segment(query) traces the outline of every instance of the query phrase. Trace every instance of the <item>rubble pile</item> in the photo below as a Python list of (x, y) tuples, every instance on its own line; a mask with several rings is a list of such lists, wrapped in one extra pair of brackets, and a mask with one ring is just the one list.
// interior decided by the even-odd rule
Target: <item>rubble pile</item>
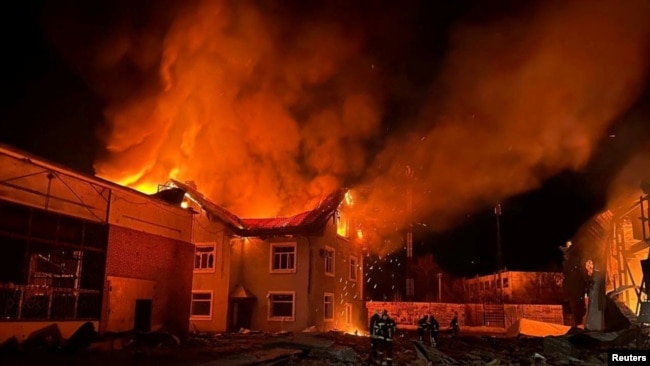
[[(0, 365), (38, 365), (42, 364), (55, 365), (187, 365), (197, 366), (300, 365), (370, 365), (370, 341), (369, 337), (335, 332), (269, 333), (246, 331), (238, 333), (194, 334), (182, 342), (171, 334), (163, 332), (114, 334), (100, 337), (87, 328), (69, 340), (63, 340), (56, 336), (56, 330), (51, 329), (40, 339), (33, 339), (17, 347), (15, 340), (4, 347), (5, 352), (0, 354)], [(399, 330), (394, 342), (394, 365), (606, 365), (606, 350), (613, 348), (635, 348), (638, 333), (632, 328), (617, 333), (587, 332), (577, 332), (561, 336), (535, 337), (524, 336), (510, 337), (466, 333), (457, 338), (452, 338), (450, 334), (441, 335), (438, 348), (429, 347), (428, 342), (417, 342), (417, 333), (411, 330)]]

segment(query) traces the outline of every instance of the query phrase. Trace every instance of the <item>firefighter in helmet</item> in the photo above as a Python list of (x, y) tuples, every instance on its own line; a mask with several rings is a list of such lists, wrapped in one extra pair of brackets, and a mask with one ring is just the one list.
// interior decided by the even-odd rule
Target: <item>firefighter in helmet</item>
[(382, 348), (385, 354), (385, 361), (387, 366), (393, 366), (393, 342), (395, 335), (397, 329), (395, 321), (389, 316), (387, 311), (385, 309), (378, 324), (380, 329)]

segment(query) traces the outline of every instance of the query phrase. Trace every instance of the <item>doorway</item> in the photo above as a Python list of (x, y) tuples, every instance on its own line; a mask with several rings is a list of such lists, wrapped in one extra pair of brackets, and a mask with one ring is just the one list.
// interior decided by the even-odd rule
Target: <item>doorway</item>
[(135, 305), (135, 309), (134, 330), (142, 332), (149, 332), (151, 329), (152, 302), (151, 299), (136, 299)]
[(251, 321), (255, 299), (245, 298), (247, 299), (235, 299), (231, 300), (231, 313), (229, 325), (230, 325), (230, 331), (239, 331), (241, 328), (250, 329), (251, 325)]

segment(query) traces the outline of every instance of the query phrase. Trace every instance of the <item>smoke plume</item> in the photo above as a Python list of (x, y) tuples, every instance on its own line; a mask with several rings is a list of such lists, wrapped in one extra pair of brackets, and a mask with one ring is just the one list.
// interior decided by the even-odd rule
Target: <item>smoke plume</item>
[[(370, 179), (368, 183), (381, 188), (373, 190), (369, 200), (375, 204), (368, 207), (381, 207), (381, 202), (393, 202), (382, 210), (397, 221), (396, 227), (404, 227), (406, 215), (395, 215), (396, 210), (403, 214), (404, 190), (409, 183), (413, 188), (415, 213), (428, 218), (428, 225), (439, 229), (448, 227), (464, 214), (512, 195), (536, 188), (546, 178), (565, 169), (581, 170), (588, 161), (596, 145), (611, 124), (636, 100), (643, 89), (648, 70), (649, 23), (650, 7), (647, 2), (635, 1), (615, 4), (598, 0), (587, 7), (578, 2), (548, 2), (528, 16), (483, 22), (468, 21), (455, 27), (442, 75), (432, 89), (439, 90), (414, 125), (415, 134), (406, 137), (401, 136), (390, 141), (377, 160), (381, 172)], [(408, 179), (404, 173), (406, 165), (415, 170), (414, 178)]]
[[(70, 34), (84, 34), (85, 27), (73, 22), (53, 25), (53, 39), (107, 102), (103, 135), (107, 151), (95, 163), (98, 176), (150, 192), (170, 177), (194, 181), (207, 196), (241, 216), (269, 216), (294, 213), (309, 207), (337, 186), (352, 184), (364, 198), (358, 208), (378, 237), (405, 226), (410, 218), (405, 211), (405, 191), (412, 186), (414, 218), (436, 229), (450, 228), (458, 217), (487, 204), (536, 187), (544, 179), (564, 169), (581, 169), (609, 125), (638, 97), (647, 73), (650, 7), (646, 1), (613, 2), (604, 0), (588, 2), (547, 1), (540, 7), (501, 17), (466, 17), (452, 29), (442, 68), (429, 71), (436, 76), (424, 107), (398, 123), (385, 113), (386, 98), (401, 92), (384, 87), (391, 76), (381, 70), (378, 55), (367, 50), (371, 30), (358, 8), (324, 12), (297, 7), (289, 10), (272, 2), (236, 1), (195, 1), (164, 10), (147, 6), (107, 24), (101, 37), (69, 41)], [(411, 179), (404, 175), (407, 165), (415, 172)], [(359, 16), (339, 16), (349, 10)], [(349, 2), (333, 3), (345, 8)]]

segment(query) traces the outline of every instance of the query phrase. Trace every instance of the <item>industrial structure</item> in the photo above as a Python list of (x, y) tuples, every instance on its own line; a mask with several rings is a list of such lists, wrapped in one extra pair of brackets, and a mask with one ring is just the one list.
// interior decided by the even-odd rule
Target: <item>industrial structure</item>
[(100, 179), (89, 177), (4, 146), (0, 146), (0, 315), (0, 342), (14, 335), (20, 341), (41, 328), (56, 323), (63, 337), (68, 337), (85, 322), (91, 321), (100, 332), (143, 331), (165, 329), (180, 334), (188, 328), (190, 307), (194, 246), (191, 242), (193, 216), (191, 212), (138, 192)]
[[(633, 316), (641, 314), (643, 303), (648, 310), (648, 293), (646, 280), (650, 274), (643, 271), (643, 263), (648, 263), (647, 259), (650, 254), (650, 235), (648, 201), (650, 192), (644, 191), (642, 196), (628, 199), (627, 204), (609, 208), (594, 217), (580, 228), (572, 241), (564, 249), (566, 261), (578, 263), (567, 267), (582, 268), (586, 266), (594, 268), (589, 270), (599, 276), (593, 276), (597, 293), (592, 294), (587, 317), (587, 328), (594, 330), (608, 329), (607, 308), (608, 304), (624, 305), (623, 311)], [(580, 276), (577, 271), (565, 271), (565, 278)]]

